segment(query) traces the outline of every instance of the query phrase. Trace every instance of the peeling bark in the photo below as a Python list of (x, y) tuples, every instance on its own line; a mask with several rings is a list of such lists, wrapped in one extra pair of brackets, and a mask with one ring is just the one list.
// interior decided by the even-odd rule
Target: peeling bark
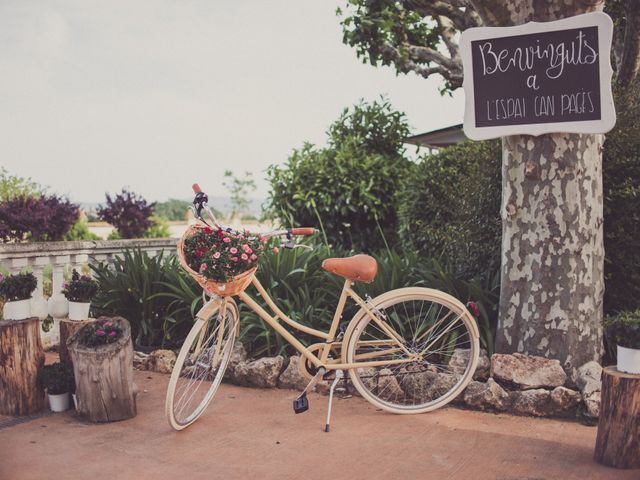
[(602, 352), (602, 303), (604, 290), (603, 203), (601, 156), (603, 135), (560, 134), (540, 136), (511, 136), (503, 139), (503, 190), (502, 213), (503, 226), (500, 310), (496, 347), (498, 352), (517, 352), (559, 359), (566, 370), (571, 372), (587, 362), (600, 359)]
[[(503, 138), (503, 190), (502, 213), (503, 224), (501, 293), (496, 348), (497, 352), (519, 352), (558, 359), (568, 373), (573, 374), (578, 367), (591, 360), (600, 360), (602, 353), (602, 304), (604, 289), (602, 154), (603, 136), (556, 133), (536, 137), (521, 135)], [(508, 23), (516, 25), (530, 21), (549, 21), (603, 8), (602, 1), (562, 2), (518, 1), (501, 2), (503, 9), (495, 9), (492, 13), (501, 12), (500, 21), (505, 22), (504, 16), (509, 15)], [(487, 24), (493, 19), (486, 17)]]

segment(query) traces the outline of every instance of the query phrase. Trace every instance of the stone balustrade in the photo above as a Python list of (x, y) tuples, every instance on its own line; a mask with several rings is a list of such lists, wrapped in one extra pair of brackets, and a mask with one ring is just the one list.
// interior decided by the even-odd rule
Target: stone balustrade
[[(120, 255), (126, 249), (139, 249), (153, 256), (162, 251), (175, 253), (177, 238), (163, 239), (104, 240), (96, 241), (75, 241), (5, 244), (0, 247), (0, 266), (12, 273), (16, 273), (24, 269), (30, 269), (38, 280), (38, 286), (32, 297), (36, 300), (44, 300), (44, 270), (47, 266), (51, 266), (52, 272), (52, 291), (54, 295), (61, 291), (64, 280), (63, 275), (66, 267), (80, 268), (84, 265), (112, 261), (114, 257)], [(46, 335), (43, 331), (43, 340), (46, 346), (56, 344), (59, 337), (58, 327), (59, 319), (54, 319), (55, 325)]]

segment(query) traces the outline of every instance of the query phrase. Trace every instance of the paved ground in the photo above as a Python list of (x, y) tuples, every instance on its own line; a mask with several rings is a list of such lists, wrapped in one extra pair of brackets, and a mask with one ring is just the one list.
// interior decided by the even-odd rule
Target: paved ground
[(0, 430), (0, 480), (86, 479), (90, 480), (149, 479), (193, 480), (204, 479), (432, 479), (512, 480), (573, 479), (640, 479), (640, 471), (618, 471), (598, 465), (592, 459), (596, 429), (578, 423), (479, 413), (450, 408), (418, 416), (397, 416), (378, 411), (360, 398), (341, 399), (335, 403), (332, 433), (323, 433), (327, 397), (312, 395), (310, 412), (295, 416), (290, 408), (294, 392), (283, 390), (259, 390), (223, 385), (212, 405), (196, 424), (181, 432), (172, 431), (164, 419), (163, 404), (168, 376), (137, 371), (136, 380), (141, 389), (138, 402), (138, 416), (130, 421), (101, 425), (92, 425), (81, 422), (70, 413), (50, 415)]

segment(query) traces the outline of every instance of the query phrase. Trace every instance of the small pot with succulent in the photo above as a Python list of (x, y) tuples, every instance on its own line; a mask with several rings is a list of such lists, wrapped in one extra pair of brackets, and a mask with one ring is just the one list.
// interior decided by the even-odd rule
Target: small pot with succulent
[(38, 374), (38, 379), (47, 392), (50, 409), (54, 412), (61, 412), (69, 409), (70, 404), (69, 395), (75, 391), (75, 382), (73, 372), (70, 366), (64, 363), (58, 362), (42, 367)]
[(69, 302), (69, 320), (81, 321), (89, 318), (89, 312), (92, 299), (98, 291), (98, 283), (87, 275), (80, 275), (74, 268), (71, 280), (63, 285), (62, 292)]
[(621, 312), (613, 316), (607, 317), (605, 322), (606, 334), (609, 341), (617, 345), (617, 369), (622, 372), (634, 374), (640, 374), (640, 309), (633, 311)]
[(37, 286), (37, 278), (31, 273), (19, 273), (5, 277), (0, 274), (0, 296), (4, 299), (5, 303), (3, 309), (3, 318), (6, 320), (22, 320), (31, 317), (30, 306), (30, 300), (33, 292)]

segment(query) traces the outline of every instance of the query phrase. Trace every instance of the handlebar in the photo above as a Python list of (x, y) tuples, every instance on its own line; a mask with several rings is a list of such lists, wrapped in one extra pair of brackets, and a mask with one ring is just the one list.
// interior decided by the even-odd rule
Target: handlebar
[[(231, 231), (231, 228), (226, 229), (221, 226), (213, 213), (207, 204), (208, 200), (208, 196), (204, 193), (198, 183), (194, 183), (192, 186), (193, 191), (196, 195), (193, 203), (194, 207), (193, 208), (197, 218), (206, 223), (202, 217), (202, 209), (206, 212), (216, 227), (229, 231)], [(286, 236), (288, 241), (287, 245), (291, 244), (295, 245), (291, 238), (293, 236), (308, 236), (317, 233), (317, 229), (310, 227), (298, 227), (289, 229), (273, 231), (262, 235), (268, 237)]]
[(290, 229), (291, 235), (308, 236), (317, 233), (317, 229), (310, 227), (297, 227), (299, 228), (294, 228)]

